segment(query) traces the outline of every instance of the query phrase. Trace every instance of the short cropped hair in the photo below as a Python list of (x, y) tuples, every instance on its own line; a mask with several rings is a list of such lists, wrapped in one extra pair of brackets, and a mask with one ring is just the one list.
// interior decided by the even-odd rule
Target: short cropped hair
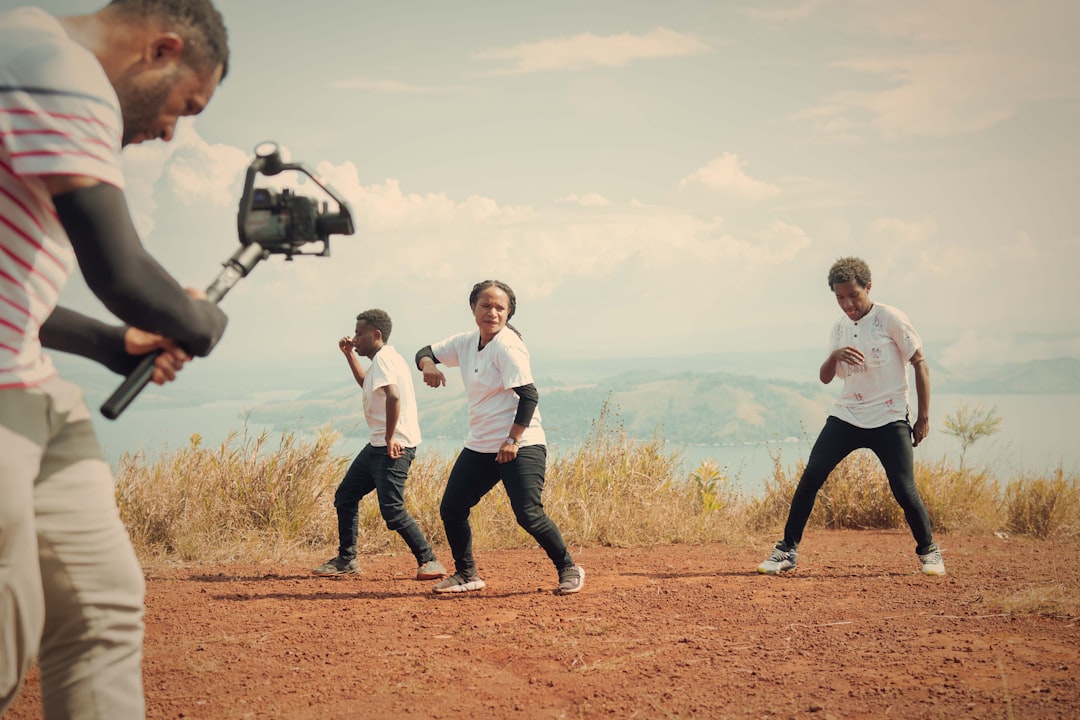
[(380, 331), (384, 342), (388, 342), (392, 328), (392, 322), (390, 316), (386, 311), (379, 309), (370, 309), (362, 312), (356, 316), (357, 322), (363, 321)]
[(829, 288), (833, 289), (836, 284), (853, 281), (863, 288), (868, 287), (871, 283), (871, 271), (866, 262), (856, 257), (845, 257), (837, 260), (830, 269), (828, 275)]
[(229, 53), (227, 33), (222, 16), (210, 0), (112, 0), (107, 7), (127, 18), (140, 19), (154, 18), (162, 21), (167, 32), (175, 32), (184, 42), (182, 58), (189, 67), (201, 69), (211, 69), (221, 65), (223, 81), (228, 71)]

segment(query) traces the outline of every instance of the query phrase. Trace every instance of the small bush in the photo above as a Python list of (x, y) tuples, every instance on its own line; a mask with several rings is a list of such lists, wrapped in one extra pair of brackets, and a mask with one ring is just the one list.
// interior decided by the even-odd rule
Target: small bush
[(1010, 481), (1006, 487), (1004, 500), (1007, 528), (1010, 532), (1044, 538), (1075, 539), (1080, 537), (1080, 483), (1076, 475), (1066, 476), (1060, 466), (1052, 478), (1023, 476)]
[(935, 533), (989, 534), (1002, 527), (1002, 516), (999, 483), (984, 470), (978, 472), (963, 468), (952, 468), (941, 461), (934, 464), (916, 463), (915, 471), (916, 485), (929, 513)]

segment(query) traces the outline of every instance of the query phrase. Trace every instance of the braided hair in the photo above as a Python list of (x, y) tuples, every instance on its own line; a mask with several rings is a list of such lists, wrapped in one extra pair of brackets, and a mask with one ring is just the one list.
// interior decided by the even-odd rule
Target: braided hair
[(508, 322), (512, 318), (516, 311), (516, 297), (514, 292), (510, 286), (503, 282), (498, 280), (484, 280), (475, 284), (472, 289), (469, 296), (469, 304), (471, 308), (475, 307), (480, 293), (484, 290), (493, 287), (503, 291), (508, 296), (509, 306), (506, 326), (520, 337), (522, 337), (521, 332)]

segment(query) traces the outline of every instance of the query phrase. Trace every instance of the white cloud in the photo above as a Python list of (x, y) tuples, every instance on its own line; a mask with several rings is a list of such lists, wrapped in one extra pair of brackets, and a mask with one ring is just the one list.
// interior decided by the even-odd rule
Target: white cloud
[(592, 192), (581, 195), (572, 194), (560, 199), (559, 202), (579, 205), (583, 207), (602, 207), (610, 205), (612, 202), (599, 193)]
[(745, 173), (742, 162), (735, 153), (725, 153), (681, 180), (679, 185), (684, 188), (695, 184), (733, 196), (753, 201), (759, 201), (779, 195), (782, 191), (778, 186), (752, 178)]
[(765, 228), (757, 233), (756, 242), (753, 246), (749, 256), (760, 261), (765, 264), (778, 264), (793, 261), (802, 249), (807, 247), (812, 243), (809, 235), (801, 228), (779, 220), (774, 220)]
[(790, 22), (804, 19), (812, 16), (820, 10), (826, 4), (826, 0), (800, 0), (794, 3), (786, 6), (780, 3), (770, 3), (765, 7), (748, 7), (742, 11), (749, 17), (761, 21), (779, 23)]
[(362, 76), (357, 76), (329, 82), (326, 87), (333, 90), (353, 90), (367, 92), (390, 94), (430, 94), (456, 92), (469, 89), (461, 86), (445, 86), (417, 85), (391, 79), (379, 79)]
[(149, 237), (156, 228), (155, 216), (159, 206), (156, 196), (161, 181), (168, 181), (169, 198), (178, 198), (184, 205), (195, 206), (205, 202), (222, 208), (234, 203), (238, 193), (238, 179), (249, 160), (248, 153), (233, 147), (220, 144), (210, 145), (198, 134), (191, 121), (182, 121), (177, 126), (174, 138), (170, 143), (154, 142), (144, 143), (125, 149), (122, 158), (128, 204), (137, 230), (143, 239)]
[(961, 375), (967, 371), (978, 368), (1007, 362), (1018, 363), (1062, 357), (1080, 357), (1080, 338), (1075, 335), (1018, 336), (1007, 332), (982, 332), (974, 330), (968, 330), (963, 332), (941, 352), (940, 363), (951, 371)]
[(171, 185), (170, 189), (181, 202), (189, 206), (199, 206), (207, 203), (219, 207), (235, 207), (244, 171), (252, 158), (247, 152), (222, 144), (210, 145), (195, 134), (193, 139), (177, 147), (170, 160), (166, 175)]
[(475, 54), (473, 59), (504, 64), (490, 72), (495, 75), (518, 74), (563, 70), (576, 70), (588, 67), (620, 67), (636, 60), (687, 56), (709, 51), (709, 45), (693, 34), (680, 33), (663, 27), (658, 27), (642, 35), (626, 33), (606, 36), (585, 33), (570, 37), (553, 38), (509, 47), (486, 50)]
[[(868, 136), (892, 140), (909, 136), (950, 136), (983, 131), (1020, 112), (1024, 107), (1040, 101), (1076, 97), (1080, 94), (1080, 68), (1075, 59), (1075, 28), (1080, 20), (1080, 6), (1067, 2), (1045, 2), (1036, 13), (1024, 4), (969, 1), (959, 2), (864, 3), (856, 1), (820, 6), (834, 11), (855, 37), (878, 38), (885, 51), (849, 53), (832, 66), (858, 75), (859, 90), (838, 90), (796, 116), (813, 120), (813, 129), (820, 138), (846, 142), (867, 140)], [(792, 19), (808, 17), (816, 7), (807, 3)], [(866, 90), (867, 80), (877, 85)]]
[[(155, 223), (154, 216), (158, 206), (154, 196), (157, 183), (163, 175), (166, 163), (174, 148), (171, 144), (159, 142), (151, 142), (129, 147), (122, 154), (122, 165), (125, 181), (125, 192), (134, 225), (140, 236), (144, 238), (154, 231)], [(189, 124), (186, 123), (178, 126), (174, 143), (188, 132)]]
[(928, 217), (917, 220), (908, 220), (891, 217), (884, 217), (874, 220), (871, 226), (872, 232), (887, 241), (901, 244), (907, 246), (925, 247), (937, 230), (938, 224), (936, 218)]

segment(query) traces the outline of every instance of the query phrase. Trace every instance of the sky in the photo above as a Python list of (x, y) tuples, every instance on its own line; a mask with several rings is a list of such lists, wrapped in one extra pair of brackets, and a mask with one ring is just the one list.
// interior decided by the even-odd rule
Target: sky
[[(128, 148), (124, 160), (129, 203), (147, 248), (185, 285), (205, 287), (237, 248), (236, 215), (243, 175), (257, 143), (271, 140), (347, 198), (355, 218), (355, 235), (331, 238), (331, 256), (264, 261), (223, 300), (230, 327), (211, 359), (227, 367), (264, 359), (304, 365), (334, 352), (361, 309), (383, 307), (396, 322), (390, 342), (409, 357), (418, 347), (474, 327), (466, 299), (474, 281), (497, 277), (516, 289), (518, 326), (536, 356), (596, 358), (823, 348), (839, 311), (825, 280), (838, 256), (862, 256), (874, 271), (871, 298), (904, 309), (924, 338), (928, 356), (949, 368), (1080, 354), (1080, 44), (1080, 5), (1074, 2), (802, 0), (763, 3), (674, 0), (663, 2), (362, 2), (343, 0), (296, 3), (218, 0), (231, 37), (230, 72), (203, 115), (182, 122), (174, 141)], [(108, 317), (78, 279), (61, 301)], [(91, 13), (102, 2), (37, 2), (57, 14)], [(323, 199), (308, 182), (297, 190)]]

